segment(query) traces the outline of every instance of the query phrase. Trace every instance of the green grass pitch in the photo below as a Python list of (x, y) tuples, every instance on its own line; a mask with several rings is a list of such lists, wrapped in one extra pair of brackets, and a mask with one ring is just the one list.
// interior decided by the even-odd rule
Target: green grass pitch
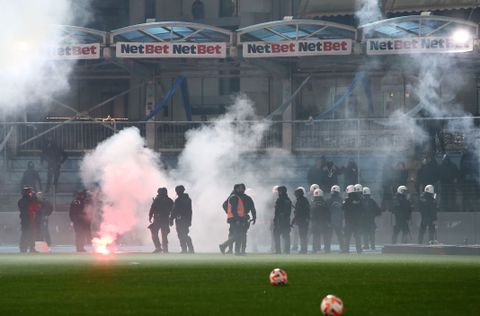
[[(397, 315), (401, 316), (424, 315), (480, 315), (480, 257), (365, 255), (293, 255), (289, 256), (253, 255), (238, 257), (215, 255), (185, 255), (121, 254), (105, 256), (65, 254), (29, 255), (0, 254), (0, 315), (244, 315), (321, 315), (319, 306), (322, 297), (332, 293), (343, 299), (346, 310), (344, 315)], [(283, 268), (288, 273), (289, 285), (282, 287), (272, 287), (267, 279), (271, 270), (277, 267)]]

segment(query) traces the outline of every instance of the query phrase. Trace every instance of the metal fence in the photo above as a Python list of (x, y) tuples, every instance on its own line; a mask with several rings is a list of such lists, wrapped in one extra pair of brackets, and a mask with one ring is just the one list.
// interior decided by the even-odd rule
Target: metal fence
[[(424, 119), (409, 120), (375, 119), (291, 121), (271, 121), (257, 149), (285, 147), (297, 151), (370, 151), (374, 152), (389, 151), (403, 151), (435, 140), (438, 147), (450, 151), (460, 151), (469, 143), (480, 145), (480, 129), (476, 124), (479, 118), (464, 117), (438, 120)], [(155, 149), (161, 151), (179, 151), (185, 146), (187, 131), (207, 126), (211, 126), (212, 122), (157, 122), (70, 121), (66, 122), (11, 123), (5, 122), (1, 126), (0, 134), (5, 137), (10, 128), (15, 127), (7, 146), (15, 151), (28, 152), (40, 151), (48, 137), (52, 137), (61, 146), (67, 150), (81, 152), (93, 149), (99, 143), (122, 129), (133, 126), (139, 128), (141, 134), (149, 140), (149, 144), (154, 144)], [(258, 122), (235, 122), (231, 124), (247, 124), (252, 125)], [(285, 139), (292, 140), (285, 143)]]

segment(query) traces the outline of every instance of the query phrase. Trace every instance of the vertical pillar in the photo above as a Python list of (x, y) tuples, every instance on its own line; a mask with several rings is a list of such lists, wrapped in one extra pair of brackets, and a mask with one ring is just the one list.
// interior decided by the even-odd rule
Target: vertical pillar
[[(282, 125), (282, 148), (289, 151), (293, 150), (293, 122), (292, 124), (293, 116), (293, 100), (283, 114), (282, 118), (284, 122)], [(285, 78), (281, 80), (282, 98), (282, 103), (286, 101), (290, 97), (292, 93), (291, 84), (291, 78)]]
[[(155, 82), (153, 81), (149, 81), (146, 86), (145, 105), (145, 110), (147, 116), (153, 109), (155, 102)], [(155, 123), (146, 123), (146, 138), (147, 146), (152, 149), (156, 148), (155, 147), (155, 141), (156, 137), (155, 128)]]

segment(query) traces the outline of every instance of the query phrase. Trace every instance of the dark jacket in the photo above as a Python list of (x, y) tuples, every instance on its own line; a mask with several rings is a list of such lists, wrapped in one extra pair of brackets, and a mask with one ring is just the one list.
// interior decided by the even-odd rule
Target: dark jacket
[(275, 203), (275, 212), (273, 222), (274, 230), (290, 230), (291, 213), (292, 207), (292, 203), (287, 194), (283, 195), (279, 195)]
[(170, 219), (173, 206), (173, 200), (165, 194), (159, 194), (154, 200), (151, 206), (149, 214), (150, 221), (153, 217), (154, 224), (155, 223), (168, 225)]
[(370, 226), (371, 225), (375, 225), (375, 217), (380, 216), (381, 214), (381, 210), (376, 201), (372, 198), (368, 196), (367, 196), (363, 198), (364, 211), (363, 216), (363, 221), (364, 225)]
[(357, 183), (358, 181), (358, 168), (355, 162), (350, 162), (347, 166), (342, 168), (342, 171), (344, 175), (344, 181), (346, 186), (349, 185), (353, 185)]
[(421, 215), (423, 223), (424, 222), (432, 222), (436, 220), (437, 220), (437, 211), (438, 211), (437, 207), (436, 202), (433, 195), (429, 193), (424, 192), (421, 196), (419, 202), (419, 211)]
[(86, 210), (87, 204), (87, 203), (86, 199), (78, 199), (78, 198), (73, 201), (72, 202), (70, 206), (69, 216), (71, 221), (74, 225), (74, 226), (81, 225), (85, 225), (90, 223), (90, 220)]
[(175, 201), (173, 205), (173, 209), (171, 213), (171, 221), (175, 220), (177, 225), (186, 225), (189, 227), (191, 226), (192, 218), (192, 202), (188, 194), (184, 193), (179, 195)]
[(406, 197), (405, 195), (397, 193), (394, 198), (392, 208), (392, 212), (395, 216), (397, 222), (399, 221), (404, 222), (408, 221), (411, 218), (412, 206), (410, 202)]
[(295, 206), (294, 217), (292, 221), (292, 224), (302, 225), (303, 224), (308, 224), (308, 223), (310, 219), (310, 206), (308, 200), (303, 196), (299, 197), (298, 196)]
[(348, 226), (356, 226), (360, 224), (361, 219), (364, 212), (364, 208), (361, 197), (358, 193), (352, 193), (344, 200), (342, 207), (344, 211), (345, 224)]
[(327, 202), (321, 197), (314, 197), (311, 206), (311, 220), (312, 224), (329, 224), (331, 221), (331, 215)]
[(344, 217), (342, 208), (343, 200), (340, 195), (339, 193), (333, 193), (327, 202), (331, 216), (331, 222), (333, 226), (338, 227), (342, 227), (343, 225), (343, 221)]
[(459, 171), (457, 167), (450, 159), (451, 158), (445, 157), (447, 158), (443, 159), (439, 167), (438, 177), (441, 184), (453, 184), (455, 180), (459, 177)]
[(44, 218), (51, 215), (53, 212), (53, 207), (52, 203), (48, 200), (46, 199), (42, 199), (42, 200), (38, 202), (40, 207), (40, 215), (43, 219)]
[(22, 227), (26, 227), (30, 225), (30, 213), (34, 205), (33, 205), (36, 201), (36, 199), (25, 196), (23, 196), (18, 202), (18, 206), (20, 214), (21, 225)]

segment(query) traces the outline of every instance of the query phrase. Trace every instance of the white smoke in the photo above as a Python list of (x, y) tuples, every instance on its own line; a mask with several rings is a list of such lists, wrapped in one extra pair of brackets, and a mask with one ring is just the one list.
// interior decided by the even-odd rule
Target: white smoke
[[(271, 213), (272, 191), (272, 181), (283, 181), (291, 175), (284, 169), (284, 162), (289, 154), (281, 150), (264, 153), (261, 160), (257, 160), (259, 154), (256, 152), (269, 126), (269, 122), (260, 120), (256, 115), (251, 101), (242, 96), (237, 98), (226, 114), (213, 121), (187, 133), (187, 143), (179, 159), (178, 167), (168, 173), (159, 163), (159, 155), (145, 147), (145, 142), (135, 127), (124, 130), (97, 146), (95, 150), (84, 158), (81, 168), (83, 182), (89, 188), (98, 186), (101, 193), (103, 217), (95, 244), (98, 252), (107, 252), (106, 245), (114, 244), (117, 237), (133, 230), (146, 231), (146, 223), (148, 211), (157, 188), (162, 186), (170, 188), (180, 184), (184, 185), (193, 202), (192, 240), (197, 251), (217, 251), (219, 244), (227, 238), (228, 227), (222, 205), (230, 194), (235, 183), (245, 183), (251, 190), (260, 221), (266, 217), (264, 213)], [(260, 229), (252, 228), (253, 235), (259, 236), (269, 228), (265, 222)], [(175, 239), (176, 235), (170, 234), (170, 240)]]
[(356, 6), (357, 10), (355, 14), (359, 21), (359, 25), (363, 25), (369, 23), (381, 20), (383, 17), (379, 4), (379, 0), (356, 0)]
[(84, 22), (88, 15), (88, 1), (58, 0), (44, 0), (40, 1), (28, 0), (0, 0), (0, 36), (2, 43), (2, 48), (0, 52), (0, 107), (8, 112), (24, 107), (31, 103), (38, 103), (46, 96), (66, 91), (69, 87), (68, 79), (73, 63), (53, 60), (49, 57), (48, 48), (57, 46), (62, 40), (58, 25)]

